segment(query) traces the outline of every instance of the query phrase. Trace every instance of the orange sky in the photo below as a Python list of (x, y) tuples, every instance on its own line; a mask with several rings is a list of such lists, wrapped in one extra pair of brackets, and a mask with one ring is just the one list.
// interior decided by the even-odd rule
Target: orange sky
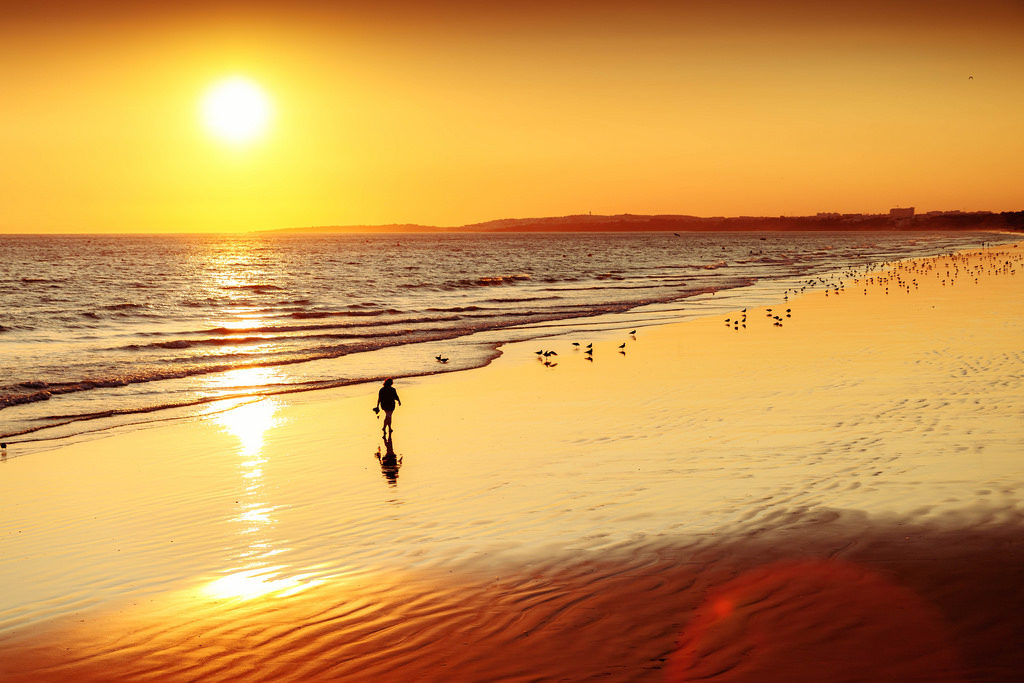
[[(103, 232), (224, 231), (312, 225), (411, 222), (452, 226), (495, 218), (594, 213), (684, 213), (700, 215), (795, 215), (824, 211), (884, 211), (899, 204), (928, 209), (1024, 209), (1024, 1), (904, 1), (537, 2), (529, 0), (492, 7), (486, 3), (206, 2), (163, 3), (67, 2), (0, 3), (0, 232)], [(265, 137), (234, 146), (210, 136), (198, 119), (198, 101), (211, 82), (240, 74), (261, 85), (272, 99), (273, 117)]]

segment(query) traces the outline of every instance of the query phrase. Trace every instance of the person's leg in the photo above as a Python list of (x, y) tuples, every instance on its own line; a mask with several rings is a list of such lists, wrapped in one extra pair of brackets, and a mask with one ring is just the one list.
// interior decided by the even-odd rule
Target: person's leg
[(385, 411), (385, 418), (384, 418), (382, 431), (390, 430), (391, 428), (392, 417), (393, 411)]

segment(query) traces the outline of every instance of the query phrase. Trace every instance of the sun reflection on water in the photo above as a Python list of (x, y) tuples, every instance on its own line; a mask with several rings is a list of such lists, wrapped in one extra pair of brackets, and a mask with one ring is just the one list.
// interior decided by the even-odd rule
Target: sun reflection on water
[(269, 367), (243, 367), (209, 376), (206, 381), (206, 388), (210, 390), (224, 392), (232, 390), (260, 388), (279, 383), (285, 380), (276, 368)]

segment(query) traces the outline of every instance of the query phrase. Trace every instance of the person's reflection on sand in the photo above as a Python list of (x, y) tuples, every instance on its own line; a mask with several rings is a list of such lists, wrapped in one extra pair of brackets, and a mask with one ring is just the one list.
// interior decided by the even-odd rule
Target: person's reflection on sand
[(392, 436), (389, 434), (383, 437), (385, 451), (383, 454), (379, 445), (375, 455), (381, 467), (382, 474), (391, 486), (397, 486), (398, 473), (402, 463), (402, 458), (397, 455), (394, 450)]

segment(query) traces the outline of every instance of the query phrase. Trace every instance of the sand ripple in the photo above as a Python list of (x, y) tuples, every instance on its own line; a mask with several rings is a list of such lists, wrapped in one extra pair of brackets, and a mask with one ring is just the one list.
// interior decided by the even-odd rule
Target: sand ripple
[(994, 524), (982, 515), (931, 525), (867, 521), (861, 516), (821, 510), (781, 517), (771, 530), (700, 542), (627, 544), (604, 553), (567, 553), (523, 565), (463, 566), (458, 571), (366, 576), (327, 584), (290, 598), (200, 601), (191, 595), (89, 616), (84, 623), (5, 640), (4, 680), (108, 680), (115, 678), (174, 680), (582, 680), (845, 681), (1011, 681), (1024, 661), (1015, 639), (1024, 628), (1021, 612), (1006, 608), (1024, 599), (1024, 551), (1017, 541), (1019, 524)]

